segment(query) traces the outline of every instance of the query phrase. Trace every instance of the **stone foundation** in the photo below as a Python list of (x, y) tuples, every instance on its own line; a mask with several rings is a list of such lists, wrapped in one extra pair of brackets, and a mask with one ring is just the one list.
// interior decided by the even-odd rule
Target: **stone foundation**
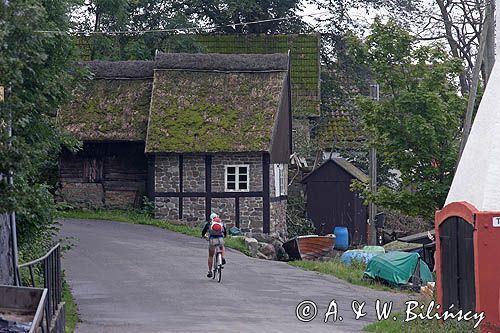
[(99, 183), (62, 183), (61, 187), (58, 191), (58, 200), (67, 202), (76, 208), (103, 208), (105, 203), (104, 196), (104, 192), (103, 185)]

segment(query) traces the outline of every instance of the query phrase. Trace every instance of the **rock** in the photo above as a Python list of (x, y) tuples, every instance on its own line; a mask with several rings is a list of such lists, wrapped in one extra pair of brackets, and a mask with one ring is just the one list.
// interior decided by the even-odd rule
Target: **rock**
[(277, 239), (275, 239), (271, 244), (276, 247), (278, 246), (282, 246), (283, 244), (283, 242), (281, 240)]
[(260, 242), (268, 243), (272, 243), (274, 241), (274, 237), (271, 236), (267, 234), (261, 233), (250, 233), (252, 234), (247, 236), (250, 237), (257, 239)]
[(289, 260), (289, 256), (288, 255), (284, 249), (281, 245), (275, 245), (275, 249), (276, 255), (277, 260), (283, 261), (287, 261)]
[(268, 256), (260, 252), (257, 252), (257, 256), (259, 259), (272, 260), (273, 258), (272, 256)]
[(264, 244), (259, 247), (259, 252), (266, 256), (270, 256), (274, 259), (276, 257), (276, 253), (275, 248), (272, 244), (262, 243), (258, 244)]
[(246, 246), (250, 251), (253, 255), (256, 255), (258, 251), (259, 246), (258, 242), (255, 238), (251, 238), (247, 237), (246, 239), (245, 237), (245, 244)]

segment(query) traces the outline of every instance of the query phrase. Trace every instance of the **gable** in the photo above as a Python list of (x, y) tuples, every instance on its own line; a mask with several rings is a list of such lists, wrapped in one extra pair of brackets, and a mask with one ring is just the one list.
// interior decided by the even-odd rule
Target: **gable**
[(326, 161), (317, 168), (309, 173), (302, 179), (302, 183), (306, 183), (312, 181), (316, 181), (320, 182), (327, 181), (349, 181), (353, 179), (357, 179), (365, 183), (369, 182), (368, 176), (364, 174), (361, 170), (348, 161), (342, 158), (334, 158)]

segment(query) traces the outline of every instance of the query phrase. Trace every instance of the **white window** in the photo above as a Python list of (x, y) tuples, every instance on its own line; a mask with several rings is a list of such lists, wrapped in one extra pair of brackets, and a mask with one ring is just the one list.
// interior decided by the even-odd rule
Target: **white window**
[(287, 186), (288, 186), (286, 178), (286, 174), (285, 165), (283, 164), (274, 164), (275, 189), (275, 196), (277, 197), (287, 195)]
[(249, 165), (226, 165), (225, 168), (225, 187), (226, 191), (240, 191), (245, 192), (249, 191)]

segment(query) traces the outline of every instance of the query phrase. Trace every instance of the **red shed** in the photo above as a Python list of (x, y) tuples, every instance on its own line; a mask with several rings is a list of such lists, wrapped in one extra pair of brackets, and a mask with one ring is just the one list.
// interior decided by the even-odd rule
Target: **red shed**
[(472, 128), (458, 165), (444, 208), (436, 214), (435, 222), (436, 238), (436, 263), (438, 300), (446, 310), (452, 303), (457, 308), (467, 311), (484, 312), (485, 316), (481, 327), (483, 332), (500, 332), (500, 159), (500, 109), (498, 101), (500, 82), (500, 63), (496, 62), (480, 103)]
[(466, 311), (485, 312), (485, 317), (482, 328), (484, 332), (500, 332), (500, 290), (499, 286), (500, 270), (499, 258), (500, 250), (500, 212), (480, 212), (472, 205), (466, 202), (457, 202), (446, 205), (441, 211), (436, 212), (436, 270), (438, 302), (444, 309), (448, 309), (452, 304), (457, 308)]

